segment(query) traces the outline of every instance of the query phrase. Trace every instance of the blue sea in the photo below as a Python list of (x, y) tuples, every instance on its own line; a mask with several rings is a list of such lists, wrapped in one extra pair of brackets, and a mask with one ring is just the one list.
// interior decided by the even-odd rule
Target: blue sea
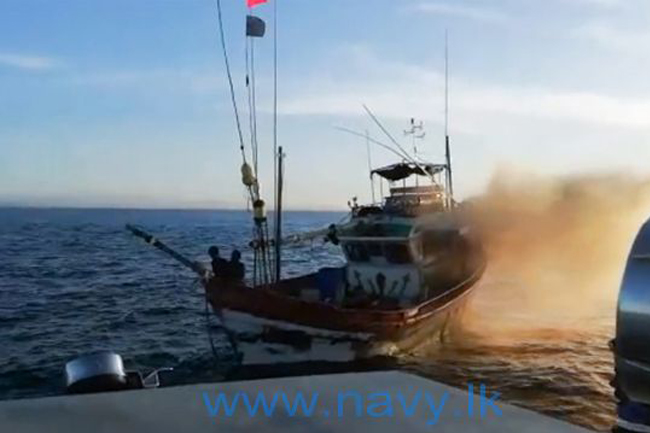
[[(250, 263), (251, 214), (241, 211), (0, 208), (0, 400), (62, 394), (64, 363), (78, 355), (101, 350), (113, 350), (123, 355), (127, 369), (175, 368), (167, 380), (172, 384), (219, 380), (229, 366), (223, 336), (214, 336), (224, 360), (216, 362), (208, 337), (208, 327), (203, 292), (192, 272), (124, 230), (127, 223), (139, 225), (189, 258), (208, 262), (207, 249), (217, 244), (227, 255), (234, 248), (242, 250), (245, 262)], [(593, 326), (572, 332), (551, 330), (498, 341), (469, 331), (443, 344), (399, 357), (398, 367), (464, 388), (469, 381), (486, 383), (501, 393), (504, 400), (596, 429), (606, 430), (612, 421), (614, 406), (609, 384), (613, 364), (606, 345), (612, 330), (613, 314), (600, 317)], [(285, 276), (304, 274), (320, 267), (343, 263), (338, 248), (317, 239), (285, 250)], [(285, 233), (294, 233), (323, 228), (342, 219), (344, 212), (286, 212)], [(500, 284), (506, 276), (487, 275), (486, 285)]]

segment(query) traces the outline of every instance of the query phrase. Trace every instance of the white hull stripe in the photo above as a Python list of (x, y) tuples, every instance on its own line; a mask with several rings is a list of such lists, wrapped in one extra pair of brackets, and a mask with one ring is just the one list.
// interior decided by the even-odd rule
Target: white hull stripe
[(366, 333), (335, 331), (298, 325), (293, 323), (262, 318), (249, 314), (227, 309), (222, 310), (224, 320), (224, 325), (228, 328), (238, 332), (261, 332), (260, 328), (267, 327), (273, 327), (284, 330), (291, 331), (301, 331), (313, 337), (332, 340), (337, 339), (350, 339), (362, 341), (367, 341), (372, 338), (372, 334)]
[(356, 359), (356, 354), (349, 342), (345, 343), (330, 344), (322, 341), (320, 342), (314, 342), (309, 349), (304, 351), (298, 350), (288, 345), (267, 343), (238, 343), (239, 350), (244, 354), (242, 362), (245, 365), (260, 365), (289, 363), (312, 362), (350, 362)]

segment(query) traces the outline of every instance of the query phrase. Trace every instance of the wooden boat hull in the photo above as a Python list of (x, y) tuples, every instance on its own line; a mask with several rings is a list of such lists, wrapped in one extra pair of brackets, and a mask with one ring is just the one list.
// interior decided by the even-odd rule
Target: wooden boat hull
[(297, 290), (315, 286), (315, 274), (283, 281), (279, 288), (252, 288), (240, 283), (218, 279), (207, 280), (205, 287), (210, 304), (225, 326), (236, 335), (238, 347), (244, 357), (243, 364), (255, 364), (309, 362), (313, 361), (344, 362), (380, 356), (391, 356), (403, 351), (411, 350), (426, 341), (439, 338), (460, 318), (474, 288), (484, 272), (484, 263), (462, 282), (436, 297), (413, 307), (391, 310), (376, 310), (343, 308), (323, 302), (310, 302), (288, 295)]

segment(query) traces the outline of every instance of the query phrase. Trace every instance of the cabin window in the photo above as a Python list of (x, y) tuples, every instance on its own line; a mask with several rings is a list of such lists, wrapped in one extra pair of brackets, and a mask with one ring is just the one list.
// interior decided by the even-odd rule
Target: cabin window
[(344, 248), (349, 261), (354, 262), (368, 262), (370, 258), (369, 253), (366, 247), (361, 243), (350, 243), (346, 245), (345, 244)]
[(398, 264), (402, 264), (411, 263), (412, 259), (407, 245), (403, 243), (388, 243), (384, 245), (384, 254), (386, 259), (389, 263)]

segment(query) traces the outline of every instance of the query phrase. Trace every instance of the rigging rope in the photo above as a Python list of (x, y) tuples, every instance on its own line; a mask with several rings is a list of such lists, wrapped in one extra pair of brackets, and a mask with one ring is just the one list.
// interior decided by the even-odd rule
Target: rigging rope
[[(231, 330), (227, 328), (224, 320), (220, 312), (213, 308), (215, 314), (220, 322), (219, 328), (223, 331), (230, 347), (232, 351), (232, 355), (237, 364), (233, 366), (233, 369), (237, 367), (241, 363), (243, 356), (240, 350), (237, 342), (237, 338)], [(204, 290), (205, 306), (204, 314), (205, 316), (206, 328), (210, 345), (211, 351), (215, 361), (219, 362), (221, 359), (214, 343), (212, 335), (212, 327), (210, 323), (210, 317), (208, 293), (207, 288)], [(200, 278), (194, 281), (194, 285), (200, 284)]]
[(233, 108), (235, 116), (236, 122), (240, 145), (240, 149), (244, 163), (246, 162), (246, 158), (243, 135), (239, 113), (237, 105), (234, 87), (225, 39), (225, 33), (223, 23), (221, 0), (216, 0), (217, 11), (221, 43), (230, 91)]

